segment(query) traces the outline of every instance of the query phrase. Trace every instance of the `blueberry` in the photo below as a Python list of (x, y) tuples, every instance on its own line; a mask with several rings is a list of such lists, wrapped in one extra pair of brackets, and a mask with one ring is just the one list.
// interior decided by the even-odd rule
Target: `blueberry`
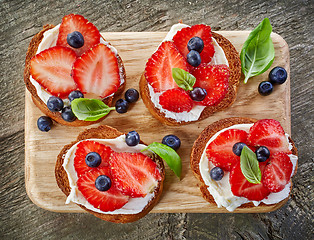
[(71, 103), (74, 99), (79, 98), (84, 98), (84, 96), (82, 92), (78, 90), (75, 90), (71, 92), (68, 96), (68, 98), (70, 101)]
[(200, 101), (204, 100), (205, 96), (206, 98), (207, 93), (205, 89), (198, 87), (194, 87), (192, 91), (191, 90), (189, 94), (191, 98), (191, 99), (195, 101)]
[(260, 147), (256, 149), (255, 153), (258, 161), (260, 162), (264, 162), (269, 158), (270, 154), (270, 152), (268, 148), (264, 146), (260, 146)]
[(162, 144), (164, 144), (174, 149), (175, 150), (179, 149), (180, 145), (181, 145), (181, 141), (180, 140), (177, 136), (173, 135), (169, 135), (165, 136), (162, 140)]
[(261, 95), (266, 96), (272, 93), (273, 89), (273, 86), (271, 82), (267, 81), (264, 81), (260, 83), (258, 89), (258, 90)]
[(42, 116), (38, 118), (37, 123), (38, 129), (44, 132), (48, 132), (51, 128), (53, 124), (52, 120), (50, 120), (52, 119), (46, 116)]
[(212, 168), (210, 172), (210, 176), (214, 181), (218, 181), (222, 179), (224, 175), (224, 171), (220, 168), (219, 167), (215, 167), (213, 168)]
[(62, 110), (64, 105), (64, 103), (62, 99), (58, 97), (53, 96), (49, 97), (49, 98), (47, 102), (47, 106), (50, 111), (54, 112), (58, 112)]
[(96, 152), (90, 152), (86, 155), (85, 160), (85, 162), (87, 166), (94, 168), (99, 166), (101, 162), (101, 156)]
[(140, 138), (139, 134), (135, 131), (130, 131), (132, 132), (129, 132), (126, 136), (125, 140), (127, 145), (130, 146), (137, 146), (135, 145), (139, 144), (140, 140)]
[(202, 39), (199, 37), (195, 37), (191, 38), (188, 42), (187, 47), (189, 51), (194, 50), (200, 53), (201, 53), (204, 47), (204, 43)]
[(84, 39), (83, 35), (79, 32), (78, 31), (74, 31), (74, 32), (68, 34), (67, 37), (67, 42), (71, 47), (75, 48), (79, 48), (83, 46), (84, 44)]
[(129, 105), (127, 101), (123, 99), (120, 99), (116, 101), (115, 106), (117, 112), (120, 113), (126, 113), (129, 107)]
[(233, 146), (232, 150), (235, 155), (240, 156), (243, 148), (244, 146), (248, 146), (244, 143), (240, 142), (236, 143), (233, 145)]
[(272, 84), (282, 84), (286, 81), (287, 77), (287, 72), (284, 68), (280, 67), (276, 67), (272, 69), (269, 74), (269, 79)]
[(139, 97), (139, 92), (135, 89), (132, 88), (128, 89), (125, 93), (125, 98), (127, 102), (132, 103), (137, 101)]
[(201, 57), (199, 53), (200, 52), (194, 51), (196, 50), (191, 50), (187, 55), (187, 60), (190, 65), (194, 67), (196, 67), (200, 65), (201, 63)]
[(61, 115), (62, 119), (68, 122), (72, 122), (77, 119), (76, 118), (76, 117), (72, 111), (71, 107), (66, 107), (62, 109), (62, 111)]
[(111, 185), (111, 180), (108, 176), (104, 175), (101, 175), (97, 177), (95, 181), (95, 187), (100, 191), (108, 191), (110, 189)]

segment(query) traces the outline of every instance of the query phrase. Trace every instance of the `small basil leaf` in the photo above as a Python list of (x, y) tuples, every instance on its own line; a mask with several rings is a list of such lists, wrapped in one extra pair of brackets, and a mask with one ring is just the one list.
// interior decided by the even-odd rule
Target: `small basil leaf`
[(175, 81), (179, 87), (187, 91), (190, 90), (190, 91), (193, 90), (193, 87), (196, 81), (196, 78), (191, 74), (182, 69), (178, 68), (172, 68), (172, 76)]
[(180, 157), (176, 152), (175, 150), (161, 143), (155, 142), (153, 142), (153, 143), (149, 145), (144, 149), (141, 151), (149, 150), (155, 153), (165, 161), (170, 168), (176, 175), (176, 176), (180, 178), (181, 174), (182, 166), (181, 158)]
[(103, 102), (100, 100), (96, 99), (76, 98), (78, 99), (74, 99), (71, 103), (71, 107), (74, 114), (79, 120), (90, 121), (96, 121), (101, 118), (108, 114), (110, 111), (116, 109), (113, 107), (109, 107)]
[(244, 83), (247, 83), (248, 79), (251, 77), (261, 74), (266, 71), (270, 67), (274, 60), (275, 54), (273, 43), (271, 37), (272, 27), (268, 18), (265, 18), (249, 35), (242, 48), (240, 56), (241, 62), (242, 71), (245, 76)]
[(241, 170), (244, 176), (250, 183), (257, 184), (261, 184), (261, 172), (259, 167), (259, 163), (254, 152), (246, 146), (245, 145), (241, 152), (240, 160), (240, 164)]

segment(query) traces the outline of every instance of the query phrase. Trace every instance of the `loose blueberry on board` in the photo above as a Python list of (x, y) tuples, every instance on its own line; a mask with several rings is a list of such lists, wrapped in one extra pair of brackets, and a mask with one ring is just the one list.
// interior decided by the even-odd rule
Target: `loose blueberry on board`
[(233, 145), (233, 146), (232, 150), (235, 155), (240, 156), (243, 148), (244, 146), (248, 146), (244, 143), (240, 142), (236, 143)]
[(84, 39), (83, 35), (79, 32), (78, 31), (74, 31), (74, 32), (68, 34), (67, 37), (67, 42), (71, 47), (76, 48), (81, 48), (84, 44)]
[(120, 113), (126, 113), (129, 107), (129, 105), (127, 101), (123, 99), (120, 99), (116, 101), (115, 106), (117, 112)]
[(255, 153), (258, 161), (260, 162), (264, 162), (269, 158), (270, 154), (270, 152), (268, 148), (264, 146), (260, 146), (260, 147), (256, 149)]
[(62, 109), (62, 111), (61, 115), (62, 119), (68, 122), (72, 122), (76, 120), (76, 117), (72, 111), (71, 107), (66, 107)]
[(135, 145), (139, 144), (140, 140), (140, 138), (139, 134), (135, 131), (130, 131), (126, 136), (125, 140), (127, 145), (130, 146), (137, 146)]
[(84, 96), (82, 92), (78, 90), (75, 90), (71, 92), (68, 96), (68, 98), (70, 101), (71, 103), (74, 99), (79, 98), (84, 98)]
[(180, 140), (177, 136), (173, 135), (169, 135), (165, 136), (162, 140), (162, 144), (164, 144), (174, 149), (175, 150), (179, 149), (180, 145), (181, 145), (181, 141)]
[(97, 177), (95, 181), (95, 187), (100, 191), (108, 191), (110, 189), (111, 185), (111, 180), (108, 176), (104, 175), (101, 175)]
[(52, 119), (46, 116), (42, 116), (38, 118), (37, 123), (38, 129), (44, 132), (48, 132), (51, 128), (53, 124), (52, 120), (50, 120)]
[(132, 103), (137, 101), (139, 97), (139, 92), (135, 89), (133, 88), (128, 89), (125, 93), (125, 98), (127, 102)]
[(191, 66), (196, 67), (200, 65), (201, 63), (201, 57), (199, 53), (200, 52), (194, 51), (196, 50), (191, 50), (187, 55), (187, 61)]
[(201, 53), (204, 47), (204, 43), (202, 39), (199, 37), (195, 37), (191, 38), (188, 42), (187, 47), (189, 51), (194, 50), (200, 53)]
[(261, 95), (266, 96), (272, 93), (273, 89), (273, 86), (271, 82), (267, 81), (264, 81), (260, 83), (258, 89), (258, 90)]
[(219, 167), (215, 167), (211, 169), (210, 172), (210, 176), (214, 181), (218, 181), (222, 179), (224, 175), (224, 171), (220, 168)]
[(276, 67), (272, 69), (269, 74), (269, 79), (272, 84), (282, 84), (286, 81), (287, 77), (287, 72), (284, 68), (280, 67)]
[(62, 110), (64, 105), (64, 103), (62, 99), (58, 97), (53, 96), (49, 97), (49, 98), (47, 102), (47, 106), (50, 111), (54, 112), (58, 112)]
[(204, 100), (207, 94), (206, 90), (204, 88), (196, 87), (191, 91), (190, 90), (189, 96), (190, 94), (191, 99), (195, 101), (200, 101)]
[(101, 162), (101, 156), (96, 152), (91, 152), (87, 154), (85, 158), (85, 162), (87, 166), (94, 168), (99, 166)]

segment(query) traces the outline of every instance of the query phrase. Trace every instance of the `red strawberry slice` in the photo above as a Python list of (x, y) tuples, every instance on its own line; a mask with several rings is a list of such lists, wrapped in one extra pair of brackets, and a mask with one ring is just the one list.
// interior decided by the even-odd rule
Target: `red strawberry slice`
[(284, 152), (288, 154), (292, 152), (289, 149), (289, 145), (285, 135), (285, 133), (282, 127), (279, 122), (273, 119), (264, 119), (257, 121), (250, 129), (248, 139), (249, 143), (254, 146), (266, 146), (269, 150), (272, 155), (276, 152)]
[(112, 152), (111, 148), (100, 143), (93, 141), (81, 141), (77, 146), (77, 148), (75, 154), (74, 163), (74, 167), (79, 177), (89, 170), (96, 169), (90, 167), (86, 165), (85, 159), (86, 155), (91, 152), (97, 152), (101, 157), (101, 164), (97, 167), (99, 168), (104, 167), (108, 167), (109, 165), (109, 158)]
[(189, 52), (188, 47), (187, 49), (187, 44), (190, 39), (194, 37), (199, 37), (203, 40), (204, 44), (204, 48), (200, 54), (202, 62), (203, 63), (209, 63), (211, 60), (215, 52), (212, 37), (211, 30), (210, 26), (202, 25), (204, 24), (198, 24), (200, 25), (195, 25), (191, 27), (187, 27), (182, 29), (176, 33), (176, 34), (173, 38), (173, 42), (180, 52), (185, 58)]
[(206, 156), (214, 165), (219, 167), (226, 171), (230, 171), (234, 165), (240, 162), (240, 157), (234, 154), (232, 149), (234, 144), (240, 142), (247, 143), (247, 134), (244, 130), (234, 129), (229, 129), (224, 131), (218, 135), (216, 139), (209, 144), (206, 150)]
[(111, 168), (112, 174), (115, 180), (117, 188), (125, 194), (134, 197), (144, 197), (147, 193), (152, 192), (157, 185), (159, 180), (161, 180), (161, 176), (156, 164), (152, 159), (145, 155), (141, 153), (121, 153), (113, 152), (109, 161)]
[(217, 65), (201, 64), (200, 66), (192, 70), (192, 74), (196, 79), (194, 87), (199, 87), (203, 88), (207, 91), (207, 95), (203, 101), (196, 103), (206, 106), (213, 106), (219, 104), (224, 98), (228, 91), (229, 79), (230, 72), (229, 68), (225, 65)]
[[(229, 181), (231, 186), (231, 190), (234, 195), (240, 197), (244, 197), (252, 201), (260, 201), (262, 200), (270, 194), (269, 190), (261, 183), (262, 184), (254, 184), (247, 181), (247, 180), (242, 173), (240, 166), (240, 162), (238, 162), (232, 169), (230, 173)], [(266, 165), (265, 163), (259, 163), (259, 166), (262, 174), (263, 176), (264, 169)]]
[[(102, 168), (98, 168), (88, 171), (77, 180), (77, 185), (79, 190), (89, 203), (96, 208), (106, 212), (109, 211), (113, 211), (122, 207), (128, 202), (129, 198), (128, 196), (124, 195), (116, 188), (113, 177), (110, 173), (110, 167), (104, 167)], [(104, 175), (108, 176), (111, 180), (111, 186), (109, 190), (105, 191), (99, 191), (95, 186), (95, 181), (99, 175)]]
[(72, 75), (74, 80), (77, 84), (82, 93), (91, 93), (104, 98), (116, 92), (120, 85), (120, 80), (119, 69), (117, 59), (114, 53), (108, 47), (103, 44), (98, 44), (86, 52), (79, 58), (75, 61), (73, 66)]
[(274, 192), (278, 192), (282, 190), (283, 190), (286, 185), (290, 180), (293, 168), (293, 165), (289, 157), (286, 153), (281, 152), (277, 152), (271, 156), (269, 161), (266, 167), (262, 178), (262, 182), (264, 186), (268, 188), (269, 191)]
[(175, 81), (173, 80), (172, 75), (172, 68), (179, 68), (188, 71), (186, 60), (184, 58), (179, 52), (172, 42), (166, 41), (160, 45), (158, 49), (147, 62), (145, 70), (145, 76), (149, 84), (153, 87), (155, 92), (159, 92), (175, 88), (179, 88)]
[(50, 48), (45, 50), (36, 55), (31, 59), (30, 66), (30, 73), (33, 78), (34, 79), (51, 94), (58, 97), (63, 98), (67, 97), (69, 93), (77, 88), (75, 83), (71, 76), (71, 72), (72, 66), (76, 58), (75, 52), (68, 48), (57, 46)]
[(166, 91), (162, 94), (160, 95), (159, 100), (160, 104), (163, 108), (173, 112), (181, 112), (185, 111), (189, 112), (192, 108), (193, 106), (193, 102), (188, 93), (182, 89), (181, 88), (179, 89), (171, 89)]
[[(62, 46), (70, 48), (74, 50), (77, 55), (78, 56), (82, 56), (81, 55), (92, 47), (100, 42), (100, 38), (101, 36), (98, 30), (93, 24), (83, 17), (84, 16), (73, 14), (71, 14), (64, 17), (63, 16), (62, 22), (59, 29), (59, 33), (56, 45), (58, 46)], [(75, 31), (76, 31), (80, 32), (83, 36), (84, 40), (84, 45), (80, 48), (72, 48), (67, 42), (67, 36), (70, 32), (71, 33)]]

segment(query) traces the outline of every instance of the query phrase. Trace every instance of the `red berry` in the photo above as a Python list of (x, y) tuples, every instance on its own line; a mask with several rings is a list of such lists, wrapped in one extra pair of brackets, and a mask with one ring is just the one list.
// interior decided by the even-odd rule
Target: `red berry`
[(188, 93), (182, 89), (181, 88), (179, 89), (171, 89), (166, 91), (162, 94), (160, 95), (159, 100), (160, 104), (163, 108), (173, 112), (181, 112), (185, 111), (189, 112), (192, 108), (193, 106), (193, 102)]

